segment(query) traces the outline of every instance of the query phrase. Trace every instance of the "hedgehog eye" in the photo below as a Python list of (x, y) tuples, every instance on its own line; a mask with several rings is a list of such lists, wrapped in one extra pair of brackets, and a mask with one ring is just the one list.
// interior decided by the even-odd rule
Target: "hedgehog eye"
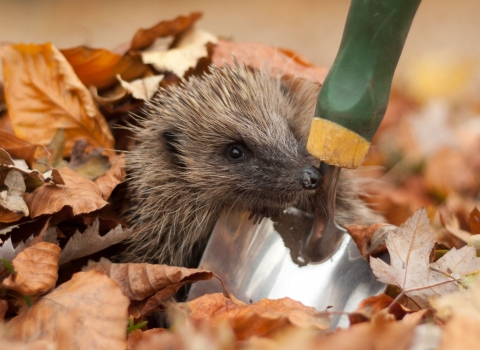
[(231, 159), (236, 160), (242, 158), (245, 154), (243, 147), (237, 144), (235, 144), (228, 147), (228, 157)]

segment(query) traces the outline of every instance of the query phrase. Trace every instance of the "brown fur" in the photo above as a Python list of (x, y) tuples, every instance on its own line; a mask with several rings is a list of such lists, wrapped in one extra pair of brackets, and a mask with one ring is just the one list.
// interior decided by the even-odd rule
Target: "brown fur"
[[(181, 265), (192, 265), (193, 260), (204, 247), (215, 221), (222, 210), (246, 210), (269, 217), (292, 205), (310, 211), (314, 191), (302, 189), (300, 177), (305, 167), (320, 164), (306, 151), (305, 146), (319, 86), (310, 83), (272, 77), (267, 70), (251, 70), (239, 64), (232, 67), (219, 69), (212, 66), (210, 73), (200, 78), (192, 78), (181, 86), (170, 89), (148, 103), (147, 118), (141, 120), (141, 126), (136, 128), (137, 138), (141, 142), (128, 157), (131, 199), (134, 205), (129, 219), (135, 230), (129, 250), (136, 260)], [(352, 181), (343, 173), (337, 196), (337, 220), (340, 224), (351, 223), (370, 223), (379, 219), (357, 197)], [(236, 162), (228, 158), (228, 146), (239, 143), (245, 150), (245, 157)]]

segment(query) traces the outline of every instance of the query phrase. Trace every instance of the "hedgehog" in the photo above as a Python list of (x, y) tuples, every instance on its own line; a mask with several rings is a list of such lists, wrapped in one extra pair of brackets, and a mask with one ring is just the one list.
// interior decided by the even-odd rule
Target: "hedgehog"
[[(133, 229), (133, 234), (127, 244), (127, 260), (191, 267), (196, 267), (216, 221), (222, 211), (247, 211), (257, 217), (274, 217), (290, 206), (309, 212), (314, 211), (315, 191), (322, 179), (319, 167), (320, 162), (307, 152), (306, 144), (320, 86), (308, 81), (274, 73), (268, 69), (253, 69), (235, 61), (233, 65), (220, 68), (211, 65), (208, 73), (198, 77), (193, 77), (179, 85), (159, 92), (154, 98), (146, 103), (144, 116), (138, 118), (138, 126), (132, 126), (138, 144), (127, 156), (128, 185), (131, 206), (127, 218)], [(359, 197), (354, 173), (342, 171), (337, 191), (335, 219), (340, 225), (356, 223), (367, 224), (378, 222), (379, 218)]]

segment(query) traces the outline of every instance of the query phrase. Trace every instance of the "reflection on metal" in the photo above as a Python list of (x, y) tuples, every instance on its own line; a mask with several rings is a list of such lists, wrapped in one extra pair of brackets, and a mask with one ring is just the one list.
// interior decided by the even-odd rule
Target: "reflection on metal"
[[(296, 252), (301, 244), (297, 239), (302, 239), (298, 232), (309, 232), (313, 224), (313, 216), (302, 212), (296, 209), (290, 208), (275, 221), (265, 218), (257, 225), (248, 219), (249, 213), (225, 213), (219, 218), (211, 236), (200, 265), (218, 274), (226, 284), (228, 290), (239, 299), (247, 303), (251, 300), (255, 302), (263, 298), (277, 299), (287, 296), (306, 305), (315, 307), (321, 311), (327, 308), (332, 311), (352, 311), (356, 309), (360, 301), (367, 297), (383, 291), (384, 285), (376, 280), (367, 262), (362, 259), (356, 246), (348, 234), (344, 235), (335, 251), (331, 251), (331, 258), (319, 263), (302, 264), (302, 259)], [(221, 288), (218, 281), (201, 281), (194, 284), (189, 294), (190, 300), (207, 293), (221, 292)], [(332, 320), (332, 328), (349, 325), (346, 316), (333, 315)], [(287, 237), (289, 230), (293, 235)]]

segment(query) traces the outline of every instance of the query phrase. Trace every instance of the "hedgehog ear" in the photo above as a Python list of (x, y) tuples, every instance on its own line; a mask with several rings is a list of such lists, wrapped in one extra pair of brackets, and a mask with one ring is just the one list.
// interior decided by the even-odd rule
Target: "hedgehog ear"
[(162, 135), (166, 151), (170, 154), (173, 163), (180, 167), (185, 167), (185, 164), (182, 159), (183, 154), (180, 149), (181, 148), (180, 139), (180, 131), (175, 129), (171, 129), (164, 131)]

